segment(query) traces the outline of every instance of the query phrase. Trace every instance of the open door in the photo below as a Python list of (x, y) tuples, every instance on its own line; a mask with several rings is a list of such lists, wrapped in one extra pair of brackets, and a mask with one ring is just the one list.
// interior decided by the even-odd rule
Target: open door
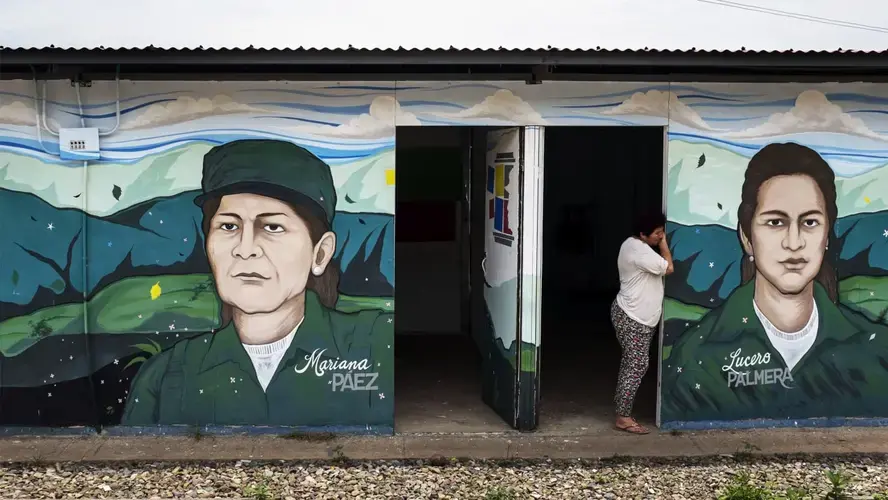
[(482, 388), (484, 401), (512, 426), (520, 430), (532, 430), (537, 427), (540, 308), (542, 212), (542, 127), (517, 127), (486, 131), (484, 201), (480, 208), (484, 210), (483, 252), (480, 265), (483, 279), (483, 297), (474, 288), (473, 299), (480, 302), (473, 326), (482, 356)]

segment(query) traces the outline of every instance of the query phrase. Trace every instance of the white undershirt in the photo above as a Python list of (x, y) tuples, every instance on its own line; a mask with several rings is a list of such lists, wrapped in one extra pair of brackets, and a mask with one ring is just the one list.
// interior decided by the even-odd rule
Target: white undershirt
[(276, 371), (284, 355), (287, 351), (298, 329), (301, 325), (304, 319), (304, 317), (294, 329), (286, 336), (272, 343), (259, 345), (242, 344), (244, 348), (251, 360), (256, 372), (257, 378), (263, 389), (265, 391)]
[(804, 327), (797, 332), (789, 333), (781, 331), (770, 322), (761, 311), (753, 299), (753, 305), (755, 313), (764, 328), (770, 342), (782, 357), (788, 369), (792, 370), (797, 363), (812, 347), (816, 339), (819, 326), (819, 313), (816, 303), (814, 303), (811, 316)]

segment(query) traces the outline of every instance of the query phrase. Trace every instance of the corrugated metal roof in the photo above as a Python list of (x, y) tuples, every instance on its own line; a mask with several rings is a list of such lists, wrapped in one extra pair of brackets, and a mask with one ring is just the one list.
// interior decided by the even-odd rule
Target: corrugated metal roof
[(548, 0), (541, 2), (494, 0), (454, 0), (434, 5), (413, 0), (331, 0), (308, 2), (277, 0), (155, 0), (138, 4), (109, 0), (74, 2), (67, 0), (4, 0), (0, 46), (16, 49), (64, 48), (68, 49), (237, 50), (340, 50), (457, 51), (461, 50), (578, 51), (738, 52), (800, 52), (804, 53), (881, 52), (888, 49), (888, 13), (883, 0), (858, 0), (853, 7), (830, 0), (808, 0), (798, 3), (798, 11), (776, 11), (771, 0)]

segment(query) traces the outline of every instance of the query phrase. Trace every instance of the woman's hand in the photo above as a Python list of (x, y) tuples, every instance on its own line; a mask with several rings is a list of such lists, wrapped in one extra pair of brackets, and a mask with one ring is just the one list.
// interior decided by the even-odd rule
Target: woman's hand
[(666, 260), (668, 265), (666, 270), (665, 275), (671, 275), (674, 271), (674, 266), (673, 259), (668, 243), (665, 233), (658, 245), (661, 256)]

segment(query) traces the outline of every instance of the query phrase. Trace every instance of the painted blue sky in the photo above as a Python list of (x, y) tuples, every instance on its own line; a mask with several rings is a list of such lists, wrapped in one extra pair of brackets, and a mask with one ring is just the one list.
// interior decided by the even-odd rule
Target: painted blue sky
[[(394, 146), (394, 126), (399, 125), (499, 125), (532, 124), (559, 126), (669, 125), (670, 138), (711, 143), (749, 157), (763, 145), (775, 141), (796, 141), (817, 149), (841, 176), (855, 176), (888, 163), (888, 89), (866, 84), (824, 85), (771, 84), (640, 84), (597, 82), (549, 82), (534, 86), (518, 82), (352, 83), (298, 82), (253, 83), (122, 82), (121, 87), (121, 127), (103, 141), (103, 160), (119, 163), (131, 162), (196, 140), (213, 143), (248, 137), (281, 137), (301, 143), (332, 164), (369, 157)], [(53, 135), (44, 129), (41, 143), (36, 136), (33, 82), (11, 80), (0, 85), (0, 148), (52, 161), (57, 147)], [(83, 117), (88, 125), (110, 130), (116, 122), (114, 82), (99, 82), (82, 91)], [(81, 125), (75, 91), (65, 82), (52, 82), (47, 91), (47, 112), (50, 128)]]

